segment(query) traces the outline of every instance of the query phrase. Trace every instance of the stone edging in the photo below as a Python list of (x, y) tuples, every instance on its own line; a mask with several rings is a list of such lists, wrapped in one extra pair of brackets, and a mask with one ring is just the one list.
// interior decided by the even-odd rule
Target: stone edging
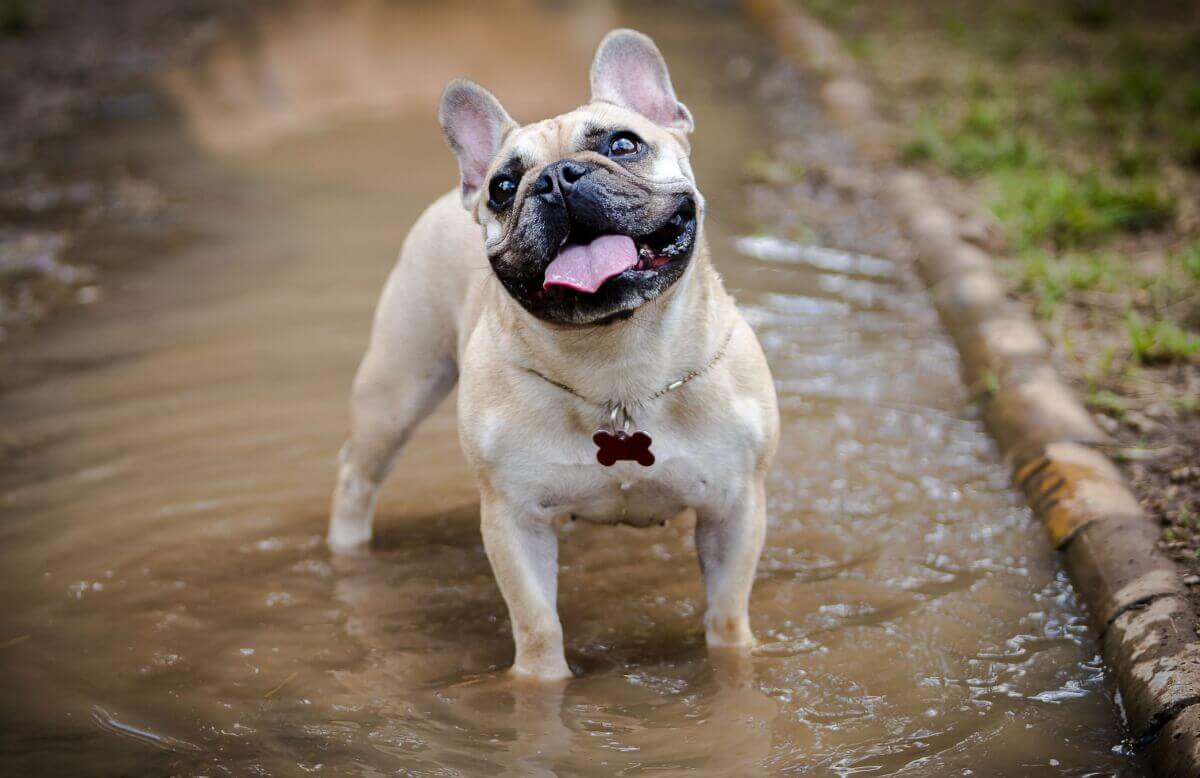
[(899, 216), (917, 251), (918, 266), (937, 309), (961, 356), (964, 379), (981, 400), (985, 423), (1011, 465), (1015, 484), (1022, 489), (1055, 547), (1062, 552), (1065, 565), (1097, 631), (1105, 660), (1117, 681), (1133, 743), (1165, 775), (1200, 775), (1200, 623), (1191, 607), (1175, 565), (1156, 546), (1158, 533), (1115, 467), (1096, 447), (1111, 443), (1054, 368), (1050, 348), (1024, 308), (1011, 300), (987, 253), (962, 238), (958, 217), (938, 202), (925, 176), (893, 166), (885, 126), (873, 106), (872, 90), (833, 33), (798, 7), (797, 0), (742, 0), (743, 10), (769, 35), (784, 55), (818, 79), (820, 98), (829, 115), (868, 158), (881, 164), (887, 203)]

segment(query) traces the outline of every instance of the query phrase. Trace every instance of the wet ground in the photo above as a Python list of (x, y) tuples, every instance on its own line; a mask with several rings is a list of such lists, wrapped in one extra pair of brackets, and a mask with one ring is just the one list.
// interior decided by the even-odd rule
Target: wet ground
[[(170, 244), (177, 224), (156, 181), (130, 159), (103, 159), (81, 140), (102, 134), (109, 125), (160, 111), (164, 103), (144, 83), (167, 62), (201, 43), (218, 18), (233, 18), (238, 9), (237, 0), (121, 0), (112, 4), (83, 0), (0, 0), (0, 222), (0, 347), (31, 332), (39, 322), (65, 306), (94, 304), (104, 296), (98, 280), (110, 270), (134, 272), (139, 259), (149, 253), (149, 243)], [(126, 242), (144, 243), (140, 251), (124, 251)]]
[[(1123, 745), (1118, 711), (1073, 592), (967, 403), (952, 348), (907, 264), (906, 249), (843, 145), (814, 114), (804, 86), (770, 60), (767, 46), (738, 17), (721, 12), (634, 14), (622, 6), (521, 3), (513, 19), (478, 19), (466, 4), (360, 3), (278, 5), (251, 28), (227, 30), (202, 57), (164, 77), (191, 140), (163, 127), (131, 128), (104, 149), (143, 157), (186, 213), (196, 240), (116, 284), (99, 305), (64, 318), (6, 357), (0, 420), (0, 768), (12, 774), (210, 774), (609, 775), (694, 770), (699, 774), (1142, 775)], [(688, 529), (575, 527), (563, 537), (560, 606), (575, 680), (555, 689), (515, 684), (501, 671), (512, 660), (508, 622), (480, 542), (474, 489), (458, 454), (451, 402), (411, 442), (381, 500), (378, 539), (369, 556), (332, 558), (321, 544), (335, 452), (346, 429), (345, 397), (379, 290), (406, 229), (423, 206), (454, 183), (454, 164), (433, 120), (437, 92), (451, 75), (473, 75), (493, 89), (520, 120), (566, 109), (584, 100), (587, 60), (603, 32), (623, 24), (654, 34), (697, 121), (694, 164), (709, 203), (708, 229), (719, 267), (760, 335), (775, 373), (783, 414), (783, 441), (770, 481), (770, 530), (751, 609), (762, 647), (744, 662), (711, 663), (703, 647), (702, 592)], [(747, 183), (746, 158), (785, 145), (809, 166), (797, 182)]]

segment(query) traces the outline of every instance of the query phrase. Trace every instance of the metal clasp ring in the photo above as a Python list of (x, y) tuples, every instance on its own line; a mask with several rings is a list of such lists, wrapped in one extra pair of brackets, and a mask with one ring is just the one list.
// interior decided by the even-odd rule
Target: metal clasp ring
[(632, 419), (627, 409), (620, 403), (615, 403), (612, 408), (610, 414), (610, 429), (614, 434), (618, 432), (617, 420), (619, 415), (622, 419), (621, 430), (628, 435), (632, 423)]

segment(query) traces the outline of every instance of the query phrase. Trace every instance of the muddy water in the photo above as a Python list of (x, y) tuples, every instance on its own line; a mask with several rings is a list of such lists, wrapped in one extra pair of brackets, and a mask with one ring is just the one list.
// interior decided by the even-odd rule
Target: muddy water
[[(765, 45), (735, 17), (717, 11), (655, 16), (603, 4), (521, 4), (512, 21), (476, 18), (466, 5), (359, 2), (276, 6), (250, 26), (219, 35), (204, 56), (164, 77), (192, 144), (165, 130), (119, 140), (166, 178), (197, 237), (183, 252), (117, 284), (103, 305), (73, 317), (8, 359), (0, 421), (4, 460), (0, 476), (0, 769), (9, 774), (213, 774), (604, 775), (695, 770), (697, 774), (1141, 775), (1121, 746), (1120, 717), (1074, 595), (967, 404), (951, 348), (906, 263), (906, 249), (837, 138), (813, 114), (803, 85), (768, 61)], [(516, 685), (501, 672), (512, 658), (508, 622), (479, 540), (475, 494), (457, 451), (451, 402), (415, 437), (382, 497), (376, 546), (365, 556), (333, 559), (321, 545), (335, 452), (346, 427), (345, 398), (376, 296), (406, 229), (426, 202), (453, 184), (453, 164), (432, 119), (443, 80), (463, 72), (484, 80), (526, 120), (581, 102), (590, 47), (616, 24), (636, 25), (657, 36), (697, 122), (695, 165), (712, 212), (707, 227), (722, 271), (760, 334), (775, 373), (783, 412), (783, 443), (770, 480), (770, 532), (751, 608), (762, 647), (748, 660), (713, 663), (704, 652), (699, 578), (688, 529), (572, 527), (564, 536), (560, 606), (576, 680), (556, 688)], [(750, 152), (784, 148), (811, 173), (796, 186), (748, 186), (741, 171)]]

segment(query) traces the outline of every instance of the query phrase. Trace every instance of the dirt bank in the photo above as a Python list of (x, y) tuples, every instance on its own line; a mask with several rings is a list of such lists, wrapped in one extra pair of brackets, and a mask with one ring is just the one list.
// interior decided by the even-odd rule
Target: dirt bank
[(167, 3), (139, 0), (117, 3), (97, 3), (84, 0), (6, 0), (0, 4), (0, 104), (6, 107), (0, 130), (0, 345), (62, 306), (101, 300), (104, 268), (124, 263), (129, 242), (170, 242), (179, 236), (169, 197), (130, 160), (103, 154), (96, 142), (106, 135), (170, 116), (152, 86), (152, 75), (168, 58), (179, 57), (214, 33), (219, 21), (239, 12), (233, 0), (183, 0)]
[(1143, 505), (1161, 527), (1161, 546), (1200, 580), (1200, 268), (1200, 9), (1193, 4), (1154, 1), (1133, 5), (1100, 0), (1042, 3), (1024, 0), (1002, 4), (954, 0), (909, 2), (794, 0), (839, 34), (852, 66), (873, 84), (880, 114), (887, 118), (887, 143), (898, 158), (930, 175), (971, 226), (967, 238), (994, 254), (1015, 295), (1033, 310), (1038, 326), (1052, 344), (1056, 364), (1116, 444), (1109, 449)]

